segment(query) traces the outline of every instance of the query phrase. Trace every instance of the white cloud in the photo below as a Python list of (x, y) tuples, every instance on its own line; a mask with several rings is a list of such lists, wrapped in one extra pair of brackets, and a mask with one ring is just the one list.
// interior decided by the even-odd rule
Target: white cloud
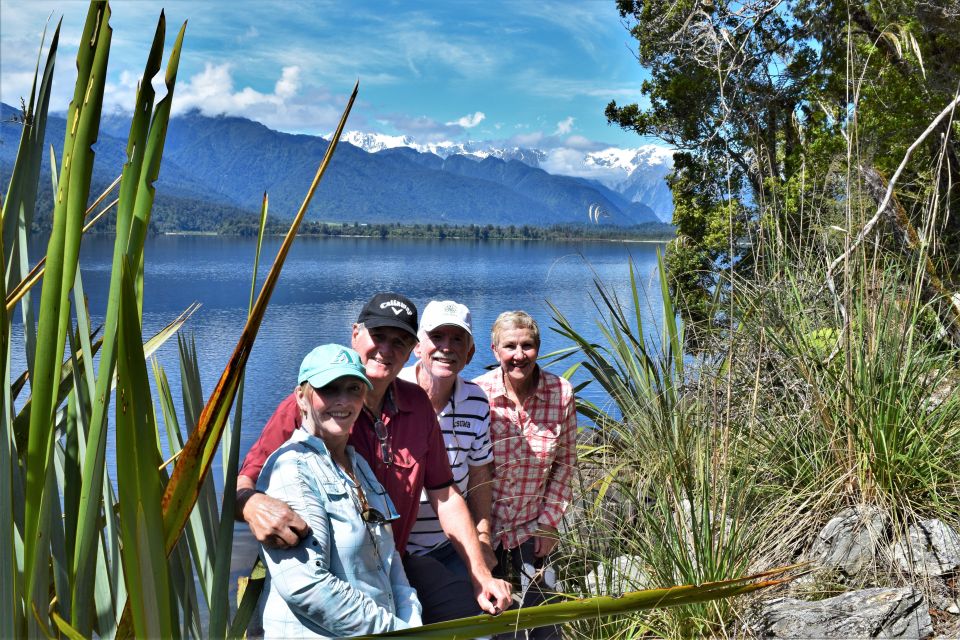
[(275, 95), (282, 98), (289, 98), (294, 96), (297, 92), (299, 88), (299, 82), (300, 68), (296, 66), (283, 67), (281, 77), (277, 82), (275, 86)]
[(467, 129), (475, 127), (481, 123), (486, 117), (483, 112), (478, 111), (473, 114), (469, 114), (462, 117), (455, 121), (445, 123), (448, 125), (459, 125), (459, 126)]
[(509, 139), (518, 146), (525, 147), (533, 147), (540, 146), (544, 139), (542, 132), (535, 132), (528, 134), (518, 134)]
[(597, 150), (600, 143), (590, 140), (584, 136), (576, 135), (568, 137), (564, 143), (565, 146), (580, 150), (592, 151)]
[(558, 147), (547, 152), (547, 158), (541, 163), (540, 167), (549, 173), (599, 179), (608, 177), (611, 173), (609, 169), (589, 165), (585, 162), (586, 151), (564, 147)]
[(555, 135), (565, 135), (569, 134), (572, 130), (573, 124), (576, 118), (569, 116), (561, 121), (557, 123)]
[(233, 65), (229, 63), (215, 64), (208, 62), (200, 73), (193, 76), (184, 84), (177, 87), (174, 105), (176, 112), (180, 113), (198, 108), (202, 113), (209, 115), (225, 114), (247, 116), (252, 108), (268, 106), (281, 110), (286, 103), (297, 95), (299, 88), (299, 68), (295, 66), (284, 67), (272, 93), (263, 93), (248, 86), (235, 91), (232, 69)]

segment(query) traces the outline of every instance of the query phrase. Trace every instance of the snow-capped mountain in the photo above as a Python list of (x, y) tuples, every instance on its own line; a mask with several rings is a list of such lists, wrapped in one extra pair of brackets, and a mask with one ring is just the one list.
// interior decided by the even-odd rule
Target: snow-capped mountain
[(349, 131), (342, 134), (341, 139), (368, 152), (373, 153), (392, 148), (407, 147), (422, 153), (431, 153), (445, 159), (453, 155), (459, 155), (480, 160), (490, 157), (506, 160), (517, 160), (538, 168), (540, 162), (547, 156), (542, 150), (518, 147), (504, 148), (496, 148), (482, 142), (462, 142), (444, 141), (432, 143), (418, 143), (409, 136), (393, 136), (385, 134), (369, 132)]
[(617, 174), (621, 176), (620, 181), (624, 180), (639, 169), (652, 169), (658, 167), (672, 168), (672, 162), (673, 150), (668, 148), (655, 145), (645, 145), (638, 148), (627, 149), (612, 147), (607, 149), (586, 154), (585, 164), (592, 167), (610, 169), (609, 186), (615, 186)]
[(340, 139), (366, 151), (372, 153), (378, 152), (386, 149), (398, 147), (408, 147), (415, 148), (418, 146), (410, 136), (391, 136), (386, 134), (376, 133), (370, 133), (358, 131), (350, 131), (342, 134)]
[(606, 186), (618, 192), (631, 201), (644, 203), (656, 212), (665, 221), (669, 220), (673, 210), (672, 195), (664, 179), (673, 168), (673, 150), (655, 145), (646, 145), (634, 149), (609, 148), (605, 150), (587, 154), (584, 161), (585, 166), (605, 170), (595, 178)]
[(499, 147), (489, 142), (458, 142), (448, 141), (420, 143), (409, 136), (395, 136), (372, 132), (349, 131), (343, 134), (341, 139), (370, 153), (401, 147), (409, 148), (422, 153), (430, 153), (445, 159), (458, 155), (478, 162), (491, 156), (505, 161), (516, 160), (534, 168), (542, 168), (553, 174), (590, 178), (626, 197), (629, 201), (648, 205), (663, 221), (669, 221), (672, 215), (672, 196), (663, 178), (672, 170), (672, 149), (655, 145), (646, 145), (636, 148), (621, 148), (613, 147), (588, 153), (576, 152), (574, 162), (570, 160), (570, 150), (561, 148), (548, 150), (520, 147)]

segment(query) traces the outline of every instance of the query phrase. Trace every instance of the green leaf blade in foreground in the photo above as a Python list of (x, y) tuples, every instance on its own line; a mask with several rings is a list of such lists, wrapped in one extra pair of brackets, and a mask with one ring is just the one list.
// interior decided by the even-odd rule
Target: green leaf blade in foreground
[(284, 262), (314, 193), (333, 155), (358, 91), (358, 83), (354, 88), (325, 154), (306, 196), (280, 248), (235, 349), (201, 415), (196, 428), (187, 442), (164, 494), (163, 503), (167, 553), (171, 552), (179, 537), (197, 499), (200, 487), (212, 463), (213, 457), (229, 415), (244, 369), (271, 296), (278, 280)]
[[(230, 430), (226, 433), (224, 445), (224, 487), (220, 511), (220, 525), (218, 533), (213, 585), (213, 601), (211, 607), (208, 635), (212, 638), (223, 638), (228, 631), (229, 613), (229, 585), (232, 554), (237, 479), (245, 376), (242, 376), (237, 394), (236, 405)], [(268, 196), (264, 193), (262, 204), (252, 273), (250, 294), (248, 304), (248, 316), (253, 310), (256, 288), (256, 283), (268, 209)]]
[(2, 219), (3, 253), (5, 288), (10, 290), (25, 272), (27, 261), (26, 232), (31, 226), (35, 210), (38, 182), (44, 147), (45, 133), (51, 86), (62, 21), (59, 21), (53, 35), (40, 83), (40, 91), (36, 94), (36, 88), (42, 44), (34, 74), (23, 130), (8, 188), (4, 198)]
[[(88, 605), (93, 599), (98, 524), (103, 492), (105, 459), (107, 414), (116, 363), (116, 349), (118, 313), (121, 284), (121, 262), (125, 258), (136, 266), (141, 263), (142, 242), (130, 245), (131, 227), (140, 184), (144, 157), (149, 152), (146, 142), (148, 134), (147, 126), (154, 99), (152, 80), (160, 68), (165, 32), (165, 19), (161, 14), (141, 81), (128, 140), (128, 158), (122, 172), (112, 267), (105, 319), (104, 341), (96, 384), (88, 445), (84, 463), (77, 536), (73, 561), (75, 578), (72, 599), (74, 615), (74, 626), (82, 633), (90, 635), (92, 631), (92, 611)], [(137, 310), (143, 306), (138, 299)]]
[(405, 630), (369, 636), (364, 638), (411, 637), (426, 638), (465, 639), (601, 617), (627, 614), (645, 610), (693, 604), (738, 596), (785, 583), (787, 579), (772, 579), (796, 567), (790, 566), (752, 576), (695, 586), (691, 585), (631, 592), (618, 597), (597, 597), (504, 612), (498, 616), (484, 615), (432, 624)]
[(136, 637), (172, 637), (173, 631), (168, 566), (163, 544), (161, 501), (163, 490), (159, 468), (162, 461), (157, 447), (156, 426), (143, 349), (138, 310), (132, 275), (125, 260), (123, 267), (123, 276), (118, 327), (118, 388), (116, 404), (117, 476), (124, 576)]
[[(70, 320), (68, 297), (73, 286), (79, 251), (79, 231), (82, 226), (93, 158), (91, 147), (96, 140), (97, 128), (89, 124), (92, 119), (99, 121), (99, 110), (110, 40), (108, 5), (91, 4), (77, 57), (78, 80), (68, 113), (62, 165), (54, 210), (54, 221), (48, 246), (45, 282), (42, 289), (32, 385), (32, 407), (25, 464), (26, 482), (24, 529), (24, 568), (27, 597), (31, 597), (35, 580), (43, 565), (39, 559), (50, 541), (43, 529), (44, 502), (54, 498), (44, 493), (47, 467), (52, 449), (53, 417), (67, 330)], [(86, 185), (75, 176), (87, 175)]]
[[(5, 305), (0, 305), (0, 376), (3, 380), (4, 387), (0, 392), (0, 513), (13, 514), (13, 474), (20, 472), (14, 465), (12, 448), (13, 436), (12, 413), (8, 409), (12, 400), (10, 391), (9, 352), (10, 341), (8, 317)], [(10, 612), (16, 611), (19, 606), (17, 594), (17, 573), (16, 566), (14, 517), (7, 517), (0, 524), (0, 584), (0, 610)], [(12, 637), (16, 636), (15, 615), (2, 615), (0, 619), (0, 637)], [(6, 289), (4, 279), (0, 277), (0, 296), (5, 296)], [(0, 247), (3, 246), (3, 230), (0, 224)]]

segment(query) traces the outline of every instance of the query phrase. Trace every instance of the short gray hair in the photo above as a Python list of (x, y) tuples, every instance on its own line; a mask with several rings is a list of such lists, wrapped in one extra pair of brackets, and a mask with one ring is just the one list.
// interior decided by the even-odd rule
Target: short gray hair
[(494, 346), (498, 346), (498, 341), (501, 333), (509, 328), (526, 329), (530, 331), (537, 347), (539, 348), (541, 343), (540, 330), (536, 320), (526, 312), (521, 310), (502, 312), (494, 322), (491, 332), (491, 341)]

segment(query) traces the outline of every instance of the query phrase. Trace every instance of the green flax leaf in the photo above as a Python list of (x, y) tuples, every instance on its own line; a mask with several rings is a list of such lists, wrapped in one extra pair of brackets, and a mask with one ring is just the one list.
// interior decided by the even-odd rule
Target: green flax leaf
[(160, 468), (161, 457), (157, 445), (157, 431), (142, 344), (137, 298), (129, 265), (124, 260), (118, 331), (118, 384), (116, 406), (117, 475), (124, 574), (134, 629), (138, 637), (171, 637), (173, 628), (168, 566), (163, 543), (162, 516), (160, 504), (163, 490)]

